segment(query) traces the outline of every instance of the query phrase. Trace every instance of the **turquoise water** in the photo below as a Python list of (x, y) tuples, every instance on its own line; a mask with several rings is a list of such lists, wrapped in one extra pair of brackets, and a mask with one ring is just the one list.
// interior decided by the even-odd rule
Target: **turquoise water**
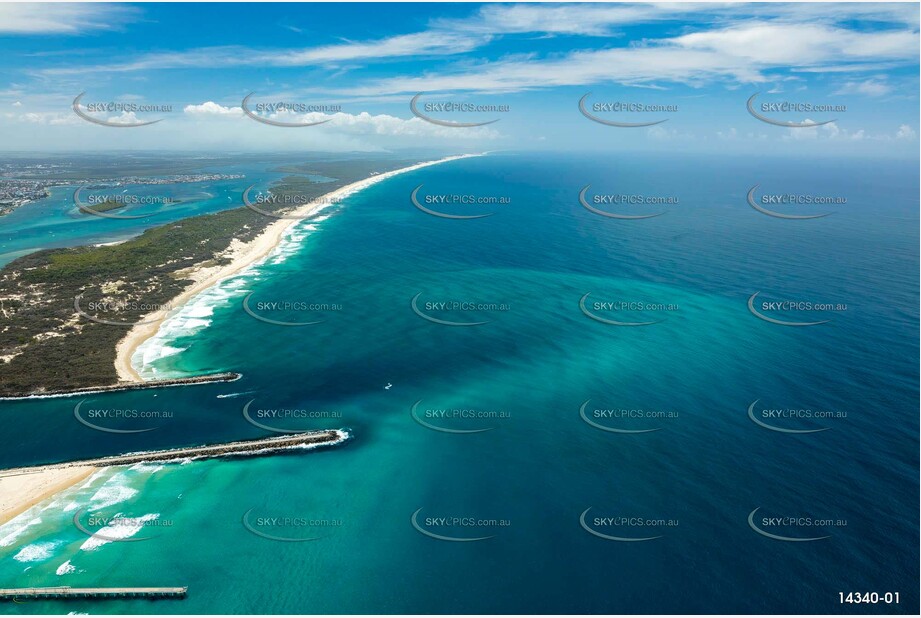
[[(248, 186), (256, 184), (258, 189), (263, 189), (287, 174), (271, 171), (277, 164), (256, 164), (250, 163), (216, 168), (202, 168), (199, 173), (218, 173), (240, 175), (244, 178), (196, 182), (175, 183), (164, 185), (129, 185), (123, 187), (81, 191), (81, 200), (88, 204), (92, 195), (113, 196), (124, 192), (142, 202), (111, 213), (121, 216), (145, 216), (137, 219), (115, 219), (95, 216), (83, 212), (75, 206), (74, 193), (80, 186), (51, 187), (49, 197), (22, 206), (0, 219), (0, 267), (21, 256), (37, 250), (122, 241), (131, 238), (152, 227), (194, 216), (242, 206), (241, 195)], [(315, 182), (324, 182), (326, 177), (318, 177)]]
[[(233, 369), (244, 375), (237, 383), (90, 396), (83, 406), (168, 411), (168, 418), (97, 421), (111, 428), (155, 430), (116, 435), (92, 430), (74, 420), (74, 397), (2, 405), (3, 424), (17, 437), (0, 454), (4, 466), (270, 434), (246, 421), (243, 408), (264, 425), (286, 429), (349, 428), (354, 438), (339, 448), (270, 457), (110, 469), (0, 529), (0, 580), (12, 585), (189, 585), (184, 602), (24, 603), (16, 612), (174, 613), (909, 613), (918, 610), (918, 182), (916, 165), (836, 161), (607, 158), (493, 155), (407, 173), (355, 194), (321, 221), (299, 228), (280, 254), (186, 307), (148, 354), (146, 371), (166, 375)], [(760, 215), (745, 202), (748, 189), (759, 182), (763, 191), (847, 196), (849, 202), (824, 219), (789, 221)], [(591, 213), (578, 204), (578, 192), (589, 183), (594, 193), (676, 196), (679, 204), (599, 207), (629, 213), (666, 212), (657, 218), (623, 222)], [(846, 311), (771, 313), (785, 320), (830, 319), (815, 327), (785, 327), (755, 318), (745, 304), (758, 291), (767, 300), (795, 299), (846, 304)], [(418, 211), (408, 196), (421, 183), (420, 195), (463, 194), (509, 197), (510, 203), (429, 206), (454, 214), (495, 214), (476, 220), (444, 220)], [(72, 523), (77, 517), (147, 517), (142, 526), (109, 531), (136, 540), (83, 547), (89, 537)], [(847, 413), (822, 419), (762, 418), (780, 429), (827, 431), (793, 434), (767, 430), (747, 416), (755, 399), (759, 409), (803, 408)], [(839, 605), (839, 591), (900, 592), (900, 605)], [(595, 301), (651, 302), (669, 309), (611, 312)], [(658, 322), (641, 328), (609, 325), (585, 316), (578, 301), (589, 292), (587, 310), (607, 319)], [(479, 311), (442, 311), (433, 304), (450, 300), (489, 304)], [(321, 323), (289, 328), (259, 321), (241, 309), (244, 296), (259, 315), (276, 321)], [(786, 543), (757, 534), (747, 520), (756, 508), (755, 524), (777, 536), (828, 539)], [(763, 523), (774, 516), (832, 520), (820, 526)], [(321, 309), (274, 311), (270, 302), (319, 303)], [(596, 417), (595, 410), (643, 410), (644, 418)], [(418, 295), (416, 308), (435, 319), (485, 324), (450, 327), (420, 318), (410, 304)], [(598, 537), (579, 525), (585, 509), (587, 528), (611, 536), (654, 540), (624, 543)], [(444, 418), (432, 410), (473, 410), (479, 418)], [(579, 416), (584, 402), (587, 417), (606, 428), (646, 433), (604, 432)], [(641, 518), (643, 525), (610, 525), (606, 518)], [(280, 418), (259, 415), (260, 410), (296, 410)], [(491, 538), (451, 543), (425, 533), (455, 538)]]

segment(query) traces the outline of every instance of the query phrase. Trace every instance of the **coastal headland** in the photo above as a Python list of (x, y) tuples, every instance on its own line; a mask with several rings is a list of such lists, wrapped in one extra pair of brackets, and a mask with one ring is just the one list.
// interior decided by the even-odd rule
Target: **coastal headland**
[(230, 263), (221, 266), (197, 264), (185, 275), (194, 281), (167, 304), (165, 308), (144, 316), (137, 325), (133, 327), (117, 345), (115, 365), (119, 380), (125, 382), (137, 382), (143, 380), (131, 362), (138, 347), (155, 334), (166, 319), (196, 295), (228, 278), (236, 275), (252, 265), (269, 256), (282, 240), (289, 229), (298, 223), (315, 215), (330, 204), (335, 204), (343, 198), (394, 176), (438, 164), (481, 155), (475, 154), (449, 156), (435, 160), (423, 162), (370, 176), (364, 179), (344, 186), (325, 194), (308, 204), (298, 206), (267, 226), (259, 236), (247, 242), (234, 245)]
[(157, 333), (161, 324), (199, 293), (271, 255), (289, 229), (349, 195), (394, 176), (436, 164), (476, 155), (453, 156), (422, 162), (389, 157), (316, 160), (276, 168), (278, 172), (290, 174), (267, 187), (271, 198), (257, 209), (243, 205), (150, 228), (133, 238), (124, 241), (69, 248), (39, 250), (15, 259), (0, 270), (0, 312), (6, 323), (0, 334), (0, 362), (4, 375), (0, 383), (0, 397), (60, 395), (83, 389), (141, 382), (136, 366), (158, 356), (153, 347), (145, 360), (135, 354), (139, 346)]
[[(299, 205), (273, 210), (268, 217), (245, 207), (149, 229), (136, 239), (113, 245), (36, 252), (12, 263), (0, 273), (0, 301), (8, 297), (11, 302), (5, 316), (19, 328), (5, 330), (0, 345), (8, 379), (0, 384), (0, 399), (16, 400), (233, 381), (241, 374), (229, 372), (167, 380), (144, 380), (131, 362), (139, 346), (154, 335), (167, 319), (198, 294), (269, 256), (294, 226), (352, 194), (397, 175), (446, 162), (481, 155), (468, 153), (386, 169), (387, 164), (369, 161), (334, 172), (339, 178), (367, 174), (362, 180), (339, 184), (335, 189)], [(251, 455), (336, 445), (350, 438), (345, 430), (329, 430), (220, 444), (135, 453), (0, 471), (0, 525), (59, 492), (86, 479), (102, 467), (148, 462)], [(118, 307), (132, 307), (134, 300), (163, 307), (151, 312), (124, 310), (115, 321), (83, 319), (74, 300), (94, 289), (103, 291), (99, 299)], [(285, 184), (272, 188), (273, 195), (293, 188)], [(34, 332), (31, 343), (16, 344)], [(143, 296), (131, 295), (137, 289), (146, 290)]]

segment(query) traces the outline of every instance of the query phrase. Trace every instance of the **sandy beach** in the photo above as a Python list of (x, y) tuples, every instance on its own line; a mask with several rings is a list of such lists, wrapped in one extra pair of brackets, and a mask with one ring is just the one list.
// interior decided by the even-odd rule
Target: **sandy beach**
[(46, 469), (28, 473), (6, 473), (0, 472), (0, 525), (4, 524), (37, 504), (63, 490), (76, 484), (89, 477), (97, 469), (93, 467), (68, 467)]
[[(448, 161), (481, 155), (472, 154), (452, 156), (378, 174), (335, 190), (309, 204), (303, 205), (286, 214), (287, 218), (274, 221), (267, 226), (259, 236), (247, 243), (234, 241), (223, 255), (230, 258), (230, 263), (223, 266), (195, 266), (182, 274), (194, 281), (182, 293), (170, 301), (167, 308), (149, 314), (141, 320), (145, 323), (134, 326), (118, 344), (115, 364), (120, 382), (144, 382), (132, 365), (132, 356), (143, 342), (156, 334), (160, 326), (168, 317), (196, 295), (227, 278), (233, 276), (266, 257), (279, 245), (288, 229), (330, 204), (336, 203), (339, 199), (397, 175)], [(54, 466), (26, 472), (20, 471), (0, 472), (0, 526), (39, 503), (87, 478), (97, 470), (94, 465), (78, 465), (71, 466)]]
[(140, 320), (145, 323), (134, 326), (118, 344), (115, 365), (120, 381), (133, 382), (144, 381), (132, 365), (132, 357), (139, 346), (145, 341), (156, 334), (160, 326), (169, 316), (198, 294), (225, 279), (233, 276), (269, 255), (278, 245), (288, 229), (316, 212), (346, 196), (397, 175), (445, 162), (483, 155), (477, 154), (451, 156), (436, 160), (424, 162), (378, 174), (345, 186), (326, 194), (309, 204), (301, 206), (286, 214), (289, 218), (277, 220), (266, 227), (258, 237), (247, 243), (236, 242), (231, 245), (225, 255), (232, 260), (225, 266), (198, 267), (185, 274), (194, 281), (179, 295), (170, 301), (168, 307), (147, 315)]

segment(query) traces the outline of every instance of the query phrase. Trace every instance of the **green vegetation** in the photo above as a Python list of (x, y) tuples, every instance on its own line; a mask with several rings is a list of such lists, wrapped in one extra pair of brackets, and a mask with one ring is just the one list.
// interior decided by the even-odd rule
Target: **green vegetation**
[[(166, 305), (190, 283), (180, 271), (203, 262), (226, 263), (220, 256), (235, 238), (244, 242), (254, 239), (273, 219), (246, 208), (240, 207), (214, 214), (198, 216), (150, 229), (135, 238), (118, 245), (45, 250), (19, 258), (0, 270), (0, 355), (10, 360), (0, 360), (0, 397), (113, 384), (118, 380), (114, 366), (116, 346), (134, 322), (157, 307)], [(270, 190), (274, 193), (316, 197), (372, 174), (412, 164), (412, 160), (350, 160), (309, 163), (311, 170), (338, 180), (318, 184), (300, 176), (290, 176)], [(129, 325), (102, 324), (77, 315), (73, 299), (82, 294), (81, 308), (92, 316)], [(266, 206), (280, 211), (286, 208)]]
[(110, 198), (102, 202), (84, 206), (87, 208), (97, 212), (106, 212), (122, 208), (128, 205)]

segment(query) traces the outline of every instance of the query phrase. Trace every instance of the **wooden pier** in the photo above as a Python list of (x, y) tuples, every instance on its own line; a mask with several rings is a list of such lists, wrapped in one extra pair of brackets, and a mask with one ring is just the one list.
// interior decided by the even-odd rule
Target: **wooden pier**
[(124, 587), (102, 588), (75, 588), (67, 586), (51, 587), (0, 589), (0, 600), (14, 601), (18, 600), (61, 599), (126, 599), (135, 598), (162, 599), (185, 598), (188, 587)]

